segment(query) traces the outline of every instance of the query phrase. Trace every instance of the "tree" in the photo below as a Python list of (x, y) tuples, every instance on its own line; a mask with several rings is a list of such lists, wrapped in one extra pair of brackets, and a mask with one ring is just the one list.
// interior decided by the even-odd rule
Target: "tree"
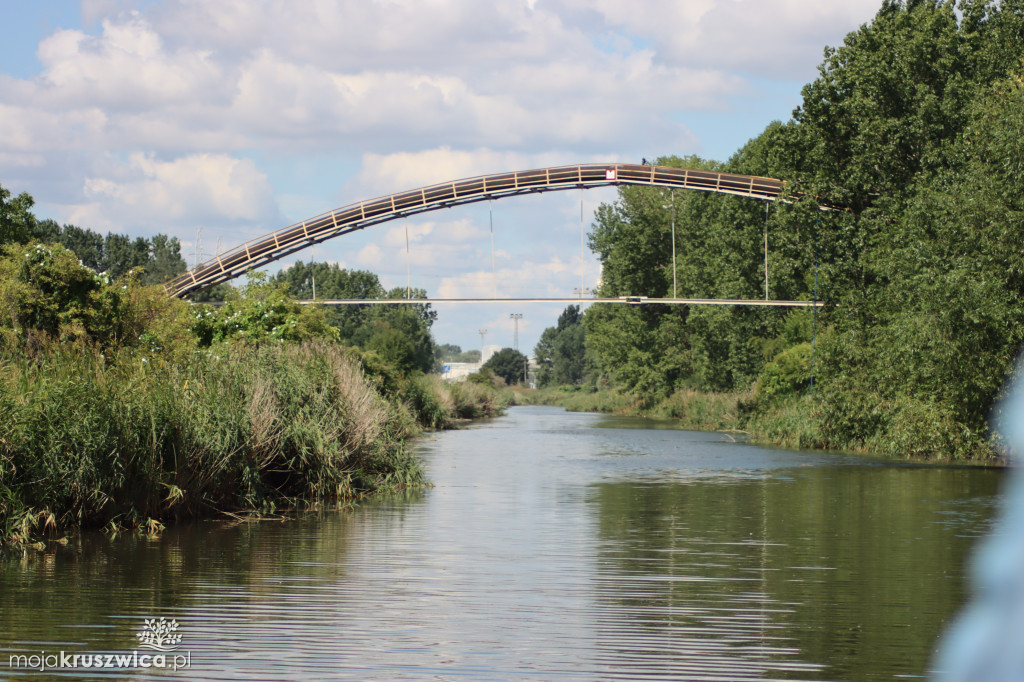
[(951, 2), (887, 2), (873, 22), (848, 36), (841, 48), (829, 51), (819, 79), (805, 88), (790, 145), (803, 160), (793, 173), (809, 192), (852, 209), (817, 234), (823, 269), (831, 277), (829, 298), (841, 304), (828, 317), (832, 332), (819, 347), (818, 373), (824, 435), (830, 444), (941, 456), (970, 454), (988, 435), (986, 420), (1022, 339), (1021, 272), (1020, 168), (1021, 98), (1015, 92), (1020, 66), (1019, 46), (1024, 38), (1024, 2), (962, 2), (959, 20)]
[[(427, 373), (434, 368), (435, 347), (430, 329), (437, 313), (429, 309), (429, 305), (403, 304), (369, 306), (373, 309), (366, 312), (364, 325), (353, 333), (351, 340), (361, 347), (374, 350), (403, 372), (417, 371)], [(405, 298), (406, 288), (395, 288), (385, 296), (392, 299)], [(414, 289), (415, 298), (425, 297), (425, 291)]]
[(452, 344), (440, 344), (435, 346), (435, 360), (433, 370), (435, 372), (440, 372), (444, 363), (449, 362), (472, 363), (476, 363), (480, 361), (481, 353), (479, 349), (471, 349), (464, 352), (459, 345)]
[(369, 337), (364, 346), (368, 350), (374, 351), (383, 359), (402, 374), (407, 374), (416, 370), (423, 371), (417, 348), (412, 339), (401, 331), (383, 323), (375, 324)]
[[(41, 241), (56, 242), (75, 253), (84, 265), (98, 272), (106, 271), (108, 260), (106, 256), (105, 241), (103, 237), (94, 231), (67, 224), (60, 228), (54, 221), (49, 220), (43, 222), (58, 227), (53, 235), (38, 236)], [(128, 268), (117, 268), (119, 272), (127, 272)]]
[(136, 267), (145, 267), (150, 261), (150, 244), (146, 239), (139, 237), (133, 239), (126, 235), (108, 233), (104, 240), (104, 257), (100, 266), (103, 271), (113, 278), (121, 277)]
[(32, 330), (53, 338), (92, 340), (105, 343), (117, 334), (121, 293), (106, 286), (108, 280), (80, 264), (75, 254), (59, 245), (13, 245), (7, 245), (0, 263), (0, 298), (3, 302), (0, 312), (1, 323), (20, 335)]
[(523, 382), (528, 359), (521, 353), (510, 348), (503, 348), (488, 359), (482, 368), (492, 371), (495, 375), (501, 377), (509, 385)]
[(32, 238), (43, 243), (57, 243), (75, 253), (83, 265), (97, 272), (104, 272), (114, 278), (122, 277), (134, 268), (142, 268), (140, 282), (145, 285), (161, 284), (186, 270), (187, 266), (180, 253), (180, 241), (160, 233), (149, 239), (140, 237), (133, 239), (125, 235), (109, 234), (105, 237), (91, 230), (68, 224), (62, 227), (53, 220), (47, 219), (34, 223)]
[(300, 304), (289, 296), (285, 287), (267, 280), (265, 273), (253, 272), (248, 274), (248, 282), (223, 305), (218, 307), (196, 306), (191, 329), (203, 347), (230, 340), (251, 343), (274, 343), (313, 340), (338, 341), (338, 330), (329, 324), (322, 308)]
[[(309, 300), (314, 298), (314, 281), (317, 299), (370, 299), (383, 298), (385, 293), (376, 275), (367, 271), (342, 269), (338, 264), (298, 262), (274, 276), (273, 282), (285, 284), (290, 295), (298, 299)], [(326, 312), (331, 324), (339, 329), (342, 340), (352, 340), (359, 330), (367, 325), (373, 315), (372, 306), (346, 305), (332, 307)]]
[[(940, 456), (972, 454), (988, 436), (986, 420), (1024, 336), (1024, 206), (1022, 200), (1024, 102), (1019, 45), (1024, 44), (1024, 0), (993, 1), (886, 0), (874, 20), (848, 35), (841, 46), (828, 49), (818, 77), (803, 89), (803, 100), (790, 122), (771, 124), (723, 165), (692, 159), (661, 159), (659, 163), (693, 165), (786, 179), (790, 200), (770, 207), (722, 196), (681, 193), (666, 203), (663, 189), (622, 187), (617, 201), (598, 210), (590, 244), (603, 263), (602, 296), (663, 295), (675, 274), (680, 297), (757, 298), (764, 295), (766, 278), (774, 298), (818, 298), (827, 304), (810, 326), (802, 313), (766, 309), (590, 307), (584, 317), (587, 344), (602, 374), (642, 395), (663, 394), (683, 386), (709, 390), (743, 390), (760, 376), (762, 403), (796, 400), (811, 372), (807, 344), (816, 329), (815, 396), (799, 403), (821, 424), (820, 443)], [(675, 221), (679, 259), (672, 268), (666, 207)], [(554, 337), (548, 334), (537, 355), (550, 357)], [(769, 238), (768, 270), (763, 249), (765, 234)], [(840, 210), (820, 211), (820, 203)]]
[(827, 434), (837, 443), (875, 438), (896, 439), (900, 433), (908, 448), (925, 454), (968, 453), (988, 432), (987, 419), (1012, 368), (1017, 350), (1024, 341), (1024, 195), (1020, 181), (1024, 160), (1019, 141), (1024, 133), (1024, 87), (1019, 76), (995, 83), (970, 105), (964, 134), (948, 155), (962, 160), (953, 167), (919, 178), (918, 190), (894, 220), (894, 227), (879, 239), (878, 249), (886, 254), (872, 264), (879, 278), (878, 295), (872, 297), (874, 324), (866, 330), (850, 325), (841, 326), (820, 367), (829, 380), (822, 395)]
[(35, 202), (30, 195), (23, 192), (12, 200), (10, 191), (0, 186), (0, 245), (11, 243), (25, 243), (31, 239), (35, 228), (35, 217), (30, 211)]
[(451, 359), (462, 354), (462, 348), (458, 345), (445, 343), (436, 345), (436, 352), (438, 359)]
[[(766, 226), (774, 237), (771, 266), (773, 287), (790, 298), (810, 297), (810, 284), (801, 277), (813, 262), (813, 253), (798, 233), (791, 235), (776, 227), (782, 216), (776, 209), (766, 216), (763, 204), (733, 197), (639, 187), (623, 187), (615, 204), (600, 206), (591, 235), (591, 245), (603, 263), (600, 296), (642, 295), (656, 297), (671, 295), (673, 289), (672, 222), (675, 226), (677, 257), (675, 267), (678, 296), (697, 298), (758, 298), (764, 295), (763, 236)], [(711, 390), (743, 389), (755, 378), (765, 362), (759, 340), (773, 337), (785, 313), (772, 310), (690, 308), (686, 306), (592, 306), (584, 316), (587, 348), (600, 374), (627, 388), (649, 396), (665, 395), (682, 386)], [(726, 169), (763, 175), (780, 164), (779, 155), (772, 152), (785, 134), (781, 126), (773, 125), (765, 132), (766, 140), (752, 141), (732, 159)], [(668, 157), (657, 160), (661, 165), (722, 169), (721, 165), (695, 158)]]
[[(430, 329), (438, 314), (427, 304), (351, 305), (333, 306), (325, 310), (328, 322), (339, 329), (339, 339), (366, 349), (373, 349), (385, 359), (404, 371), (430, 372), (433, 368), (435, 351)], [(318, 263), (304, 263), (300, 261), (277, 274), (271, 282), (285, 286), (290, 295), (302, 299), (312, 299), (314, 281), (317, 299), (404, 299), (409, 292), (414, 299), (426, 298), (425, 290), (397, 288), (385, 292), (376, 275), (366, 271), (346, 270), (336, 264)]]
[(186, 271), (187, 266), (180, 253), (180, 241), (163, 234), (156, 234), (151, 241), (150, 256), (141, 279), (144, 284), (161, 284)]
[(535, 354), (539, 367), (538, 382), (539, 386), (558, 385), (578, 385), (583, 383), (585, 377), (586, 361), (585, 332), (579, 306), (569, 305), (560, 316), (556, 326), (545, 329), (535, 349)]

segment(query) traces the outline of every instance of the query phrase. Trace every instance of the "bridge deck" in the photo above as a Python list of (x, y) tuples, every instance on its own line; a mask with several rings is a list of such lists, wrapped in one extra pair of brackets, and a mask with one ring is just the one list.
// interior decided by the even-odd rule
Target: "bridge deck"
[(729, 194), (767, 201), (778, 199), (785, 183), (779, 179), (719, 172), (634, 164), (579, 164), (574, 165), (486, 175), (439, 184), (389, 195), (349, 205), (260, 237), (201, 264), (167, 283), (166, 291), (173, 296), (183, 297), (200, 290), (229, 280), (315, 244), (357, 230), (398, 218), (448, 207), (529, 193), (618, 185), (645, 185)]

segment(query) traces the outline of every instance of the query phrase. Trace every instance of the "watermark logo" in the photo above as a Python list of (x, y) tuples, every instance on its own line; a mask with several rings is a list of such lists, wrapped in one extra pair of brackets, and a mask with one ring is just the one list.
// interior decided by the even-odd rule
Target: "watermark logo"
[(152, 619), (145, 619), (143, 628), (137, 635), (141, 647), (169, 653), (178, 649), (183, 635), (177, 632), (179, 626), (176, 620), (167, 621), (162, 616), (159, 621)]
[(191, 668), (191, 651), (176, 653), (181, 645), (182, 633), (178, 632), (179, 625), (176, 620), (156, 619), (145, 619), (142, 628), (136, 635), (140, 643), (138, 648), (154, 650), (158, 653), (149, 653), (136, 649), (127, 653), (71, 653), (63, 651), (53, 653), (42, 650), (38, 653), (9, 655), (8, 666), (14, 669), (29, 669), (43, 672), (50, 670), (107, 668), (105, 669), (141, 669), (150, 668), (178, 670)]

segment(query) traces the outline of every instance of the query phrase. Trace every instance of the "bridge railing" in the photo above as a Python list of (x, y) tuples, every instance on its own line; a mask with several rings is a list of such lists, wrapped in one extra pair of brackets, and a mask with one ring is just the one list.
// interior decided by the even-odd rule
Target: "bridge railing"
[(773, 178), (700, 170), (636, 164), (604, 164), (594, 163), (491, 174), (447, 182), (358, 202), (320, 215), (247, 242), (236, 248), (216, 256), (168, 282), (165, 287), (170, 295), (181, 297), (229, 280), (310, 246), (341, 235), (394, 219), (448, 207), (521, 194), (616, 185), (647, 185), (736, 195), (761, 200), (776, 200), (785, 182)]

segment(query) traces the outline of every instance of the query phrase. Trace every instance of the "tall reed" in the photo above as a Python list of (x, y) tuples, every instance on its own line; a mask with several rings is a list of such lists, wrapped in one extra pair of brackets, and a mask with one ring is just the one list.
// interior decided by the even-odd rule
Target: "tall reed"
[(189, 517), (221, 510), (256, 510), (352, 496), (384, 486), (418, 483), (423, 478), (418, 464), (402, 444), (414, 426), (407, 411), (383, 398), (364, 377), (357, 360), (331, 344), (244, 346), (219, 346), (214, 350), (196, 351), (186, 363), (163, 363), (159, 358), (127, 353), (113, 358), (83, 347), (52, 344), (34, 357), (7, 354), (0, 365), (0, 520), (7, 524), (46, 509), (62, 524), (139, 523), (148, 518)]

